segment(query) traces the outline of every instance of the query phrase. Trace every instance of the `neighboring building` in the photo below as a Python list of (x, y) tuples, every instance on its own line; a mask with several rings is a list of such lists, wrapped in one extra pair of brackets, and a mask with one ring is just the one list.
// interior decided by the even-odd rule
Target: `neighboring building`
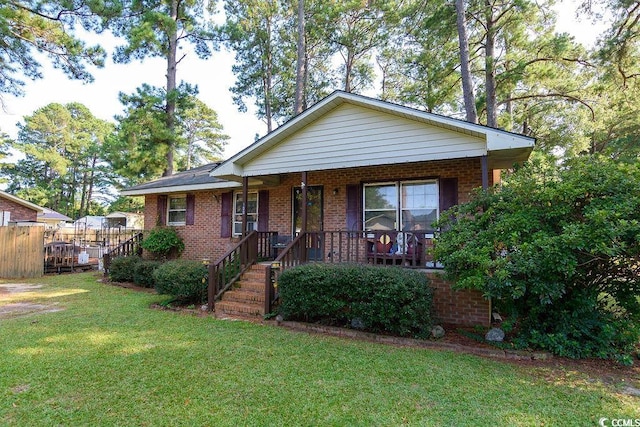
[(39, 215), (43, 212), (43, 208), (39, 206), (3, 191), (0, 191), (0, 226), (6, 226), (10, 224), (18, 224), (22, 225), (36, 223)]
[[(349, 249), (363, 262), (392, 261), (407, 264), (407, 254), (411, 254), (410, 264), (414, 267), (434, 267), (426, 253), (435, 232), (431, 225), (448, 207), (468, 201), (473, 188), (487, 187), (498, 181), (500, 170), (527, 159), (534, 146), (533, 138), (437, 115), (345, 92), (335, 92), (221, 164), (211, 164), (127, 189), (121, 194), (133, 196), (145, 196), (145, 225), (148, 230), (156, 225), (173, 226), (185, 240), (184, 258), (216, 260), (237, 244), (246, 229), (292, 237), (305, 232), (317, 232), (310, 241), (318, 261), (330, 262), (347, 256), (347, 249), (334, 243), (334, 239), (350, 239), (355, 248)], [(479, 293), (454, 291), (435, 275), (437, 314), (447, 323), (487, 323), (489, 318), (489, 304)], [(243, 200), (247, 200), (245, 211), (243, 216)]]
[(79, 231), (100, 230), (104, 227), (105, 221), (105, 216), (94, 216), (88, 215), (78, 219), (78, 220), (74, 221), (72, 226), (75, 230)]
[(74, 221), (69, 217), (53, 210), (46, 208), (42, 208), (42, 213), (39, 213), (36, 220), (40, 223), (44, 223), (47, 230), (56, 229), (64, 227), (69, 222)]
[(144, 217), (142, 214), (126, 212), (113, 212), (105, 216), (105, 226), (108, 228), (120, 228), (140, 230), (144, 229)]

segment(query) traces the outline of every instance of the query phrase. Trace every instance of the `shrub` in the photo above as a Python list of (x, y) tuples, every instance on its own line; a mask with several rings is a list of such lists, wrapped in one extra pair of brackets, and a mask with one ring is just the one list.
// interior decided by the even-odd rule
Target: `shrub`
[(136, 265), (143, 260), (137, 256), (120, 256), (112, 259), (109, 268), (109, 277), (111, 281), (118, 282), (134, 282), (134, 276), (133, 276)]
[(184, 249), (184, 242), (175, 229), (170, 227), (156, 227), (149, 232), (149, 235), (144, 238), (141, 244), (142, 248), (150, 252), (157, 259), (166, 259), (170, 257), (176, 257), (180, 255)]
[(158, 267), (162, 264), (160, 261), (148, 260), (142, 260), (135, 265), (133, 273), (133, 282), (137, 285), (148, 288), (155, 288), (155, 282), (153, 277), (153, 273), (157, 267)]
[(307, 264), (284, 271), (281, 275), (278, 283), (281, 301), (279, 312), (285, 319), (290, 319), (357, 327), (372, 332), (380, 332), (403, 336), (428, 337), (430, 330), (433, 291), (425, 274), (421, 272), (399, 268), (345, 264)]
[(202, 263), (198, 261), (180, 260), (172, 260), (164, 263), (156, 268), (153, 274), (156, 289), (158, 293), (171, 295), (178, 301), (182, 303), (191, 303), (198, 304), (206, 301), (208, 271), (206, 266)]
[(435, 242), (435, 257), (444, 264), (448, 277), (460, 287), (478, 289), (493, 300), (495, 307), (511, 317), (508, 322), (515, 325), (515, 341), (521, 345), (548, 350), (556, 354), (575, 358), (596, 357), (628, 360), (640, 338), (640, 239), (640, 166), (598, 156), (585, 156), (568, 161), (560, 168), (531, 163), (507, 178), (500, 189), (475, 194), (471, 201), (443, 215), (439, 226), (446, 230)]

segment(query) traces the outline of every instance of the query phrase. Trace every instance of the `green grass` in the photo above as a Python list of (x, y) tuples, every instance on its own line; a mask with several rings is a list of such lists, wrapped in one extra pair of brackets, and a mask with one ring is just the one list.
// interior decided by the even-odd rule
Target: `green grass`
[(27, 282), (45, 285), (29, 293), (0, 297), (0, 305), (27, 300), (42, 304), (54, 304), (63, 311), (0, 319), (0, 425), (22, 425), (268, 426), (393, 426), (398, 425), (431, 426), (451, 425), (576, 426), (596, 425), (599, 418), (640, 418), (640, 399), (615, 393), (615, 388), (570, 371), (550, 383), (543, 368), (523, 368), (502, 362), (448, 352), (391, 346), (294, 332), (281, 328), (148, 309), (150, 304), (167, 298), (97, 283), (95, 273), (81, 274), (53, 276)]

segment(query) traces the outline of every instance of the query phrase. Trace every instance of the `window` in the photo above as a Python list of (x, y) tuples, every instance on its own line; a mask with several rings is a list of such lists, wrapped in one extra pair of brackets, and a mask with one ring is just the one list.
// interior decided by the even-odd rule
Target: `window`
[(426, 233), (433, 233), (432, 223), (438, 218), (439, 197), (437, 180), (427, 181), (397, 182), (392, 183), (368, 184), (364, 186), (364, 230), (388, 230), (407, 231), (422, 230)]
[(187, 200), (185, 195), (180, 196), (175, 196), (169, 197), (168, 210), (168, 225), (176, 226), (185, 225), (186, 223)]
[[(247, 218), (247, 231), (250, 232), (257, 229), (258, 213), (258, 192), (248, 192), (248, 200), (246, 208)], [(236, 236), (242, 234), (243, 194), (237, 192), (234, 196), (234, 206), (233, 229), (233, 234)]]

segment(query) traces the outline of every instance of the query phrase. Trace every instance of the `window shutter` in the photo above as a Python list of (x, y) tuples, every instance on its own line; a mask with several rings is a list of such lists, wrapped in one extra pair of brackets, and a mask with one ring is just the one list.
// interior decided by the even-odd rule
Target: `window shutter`
[(346, 185), (346, 229), (350, 231), (359, 231), (362, 227), (362, 221), (360, 205), (361, 205), (361, 186), (358, 184)]
[(261, 231), (263, 232), (268, 231), (269, 223), (269, 190), (263, 190), (258, 192), (258, 218), (257, 231)]
[(440, 213), (458, 204), (458, 178), (442, 178), (439, 180), (440, 190), (440, 198), (439, 202), (440, 206)]
[(186, 197), (186, 217), (185, 221), (186, 225), (194, 225), (195, 219), (195, 195), (189, 193)]
[(165, 226), (167, 223), (167, 207), (168, 195), (160, 195), (157, 199), (157, 226)]
[(231, 237), (231, 221), (232, 217), (233, 201), (233, 192), (227, 192), (222, 194), (221, 199), (221, 227), (220, 236), (223, 238), (227, 238)]

